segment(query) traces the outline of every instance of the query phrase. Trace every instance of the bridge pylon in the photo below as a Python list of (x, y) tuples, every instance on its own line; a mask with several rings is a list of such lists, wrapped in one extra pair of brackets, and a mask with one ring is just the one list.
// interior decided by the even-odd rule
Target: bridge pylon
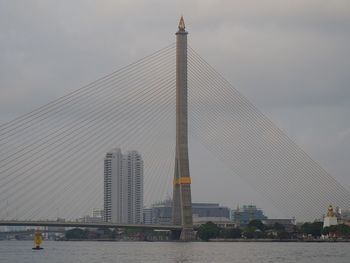
[(188, 125), (187, 102), (187, 34), (183, 17), (181, 17), (176, 35), (176, 146), (175, 161), (173, 195), (173, 221), (174, 225), (181, 225), (182, 229), (180, 234), (179, 239), (183, 241), (190, 241), (194, 239), (191, 192), (191, 179), (189, 169), (188, 146)]

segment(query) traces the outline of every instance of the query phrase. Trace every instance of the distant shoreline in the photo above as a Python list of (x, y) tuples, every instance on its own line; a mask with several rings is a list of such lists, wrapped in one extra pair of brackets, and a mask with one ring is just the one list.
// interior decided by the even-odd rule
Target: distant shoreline
[(272, 242), (293, 242), (312, 243), (326, 243), (343, 242), (345, 243), (350, 242), (350, 239), (305, 239), (301, 240), (297, 239), (210, 239), (209, 242), (267, 242), (265, 243)]
[[(214, 242), (218, 243), (222, 242), (222, 243), (226, 242), (249, 243), (350, 243), (350, 239), (313, 239), (308, 240), (286, 239), (210, 239), (207, 241), (203, 241), (197, 240), (191, 242)], [(102, 239), (72, 239), (70, 240), (44, 240), (44, 242), (48, 241), (61, 242), (71, 241), (72, 242), (168, 242), (183, 242), (176, 240), (162, 240), (164, 241), (158, 240), (124, 240)], [(30, 240), (14, 240), (0, 239), (0, 241), (32, 241)]]

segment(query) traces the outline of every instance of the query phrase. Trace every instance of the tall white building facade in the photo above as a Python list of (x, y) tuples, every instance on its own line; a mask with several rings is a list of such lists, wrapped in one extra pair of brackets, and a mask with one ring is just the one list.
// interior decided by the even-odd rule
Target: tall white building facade
[(104, 162), (104, 220), (108, 222), (138, 224), (143, 223), (143, 163), (142, 156), (136, 151), (130, 151), (123, 155), (120, 148), (116, 148), (107, 153)]

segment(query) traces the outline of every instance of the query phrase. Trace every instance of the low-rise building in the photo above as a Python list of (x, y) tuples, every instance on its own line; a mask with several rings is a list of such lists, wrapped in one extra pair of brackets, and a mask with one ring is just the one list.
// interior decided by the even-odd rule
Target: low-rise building
[(248, 225), (250, 221), (254, 220), (258, 220), (262, 221), (267, 219), (267, 216), (265, 216), (262, 210), (251, 204), (252, 205), (244, 205), (241, 207), (237, 206), (237, 208), (231, 212), (231, 221), (235, 222), (236, 227), (244, 227)]
[(194, 214), (193, 217), (193, 224), (196, 228), (197, 227), (204, 224), (208, 222), (212, 222), (218, 226), (218, 227), (225, 228), (234, 228), (235, 226), (235, 225), (229, 218), (225, 217), (198, 217), (198, 216)]
[[(217, 203), (192, 203), (192, 212), (193, 216), (194, 224), (205, 223), (209, 221), (218, 222), (223, 222), (231, 225), (230, 216), (230, 209), (227, 207), (221, 206)], [(151, 208), (144, 208), (143, 212), (144, 216), (144, 224), (159, 224), (168, 225), (172, 224), (172, 199), (168, 199), (152, 205)]]
[(227, 207), (221, 206), (217, 203), (192, 203), (192, 211), (193, 217), (204, 218), (208, 217), (217, 218), (224, 218), (229, 220), (230, 218), (230, 209)]
[(295, 228), (295, 220), (294, 218), (292, 219), (268, 219), (262, 220), (262, 223), (269, 227), (273, 227), (277, 224), (281, 225), (284, 227), (285, 231), (290, 233), (294, 232)]
[(155, 224), (168, 225), (172, 224), (172, 200), (170, 199), (169, 199), (153, 204), (151, 208), (152, 210), (152, 224)]
[(93, 212), (89, 215), (83, 216), (83, 217), (78, 219), (78, 221), (85, 223), (99, 223), (104, 222), (104, 210), (94, 208), (92, 211)]

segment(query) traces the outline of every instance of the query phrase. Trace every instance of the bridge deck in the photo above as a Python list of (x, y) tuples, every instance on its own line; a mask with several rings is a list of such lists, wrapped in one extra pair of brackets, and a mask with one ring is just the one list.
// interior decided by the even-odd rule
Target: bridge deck
[(11, 220), (5, 221), (0, 221), (0, 226), (41, 226), (64, 227), (79, 227), (102, 228), (136, 228), (141, 229), (164, 230), (181, 230), (183, 226), (171, 225), (155, 225), (135, 224), (130, 224), (110, 223), (106, 222), (100, 223), (91, 223), (73, 222), (69, 222), (47, 221), (19, 221)]

